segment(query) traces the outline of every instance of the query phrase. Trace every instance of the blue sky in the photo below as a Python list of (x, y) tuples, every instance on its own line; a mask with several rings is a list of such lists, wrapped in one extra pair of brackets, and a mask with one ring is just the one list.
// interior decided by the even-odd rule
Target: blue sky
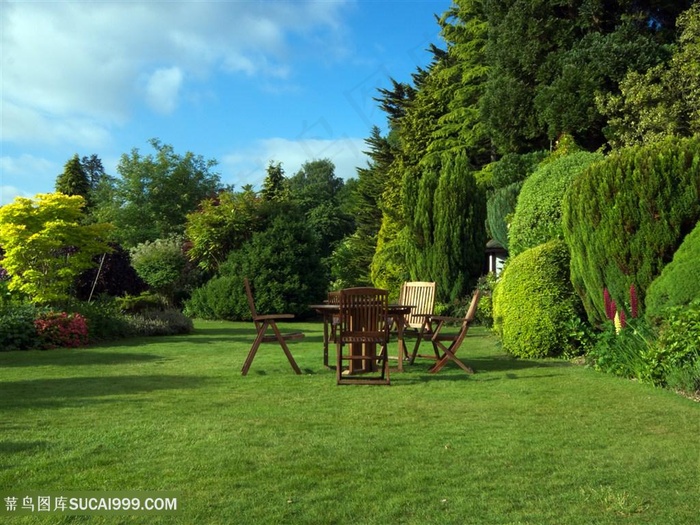
[(364, 141), (373, 125), (385, 128), (385, 117), (374, 100), (378, 88), (390, 87), (390, 77), (409, 82), (413, 71), (428, 64), (431, 56), (425, 50), (432, 42), (444, 48), (435, 19), (452, 5), (446, 0), (215, 1), (0, 1), (0, 205), (16, 197), (54, 191), (55, 178), (74, 154), (100, 156), (107, 172), (115, 176), (119, 157), (137, 147), (144, 155), (153, 151), (147, 140), (156, 137), (182, 154), (188, 151), (219, 162), (216, 170), (225, 184), (260, 186), (270, 160), (281, 162), (288, 176), (294, 174), (305, 161), (329, 157), (336, 165), (336, 175), (346, 178), (356, 176), (355, 168), (366, 164)]

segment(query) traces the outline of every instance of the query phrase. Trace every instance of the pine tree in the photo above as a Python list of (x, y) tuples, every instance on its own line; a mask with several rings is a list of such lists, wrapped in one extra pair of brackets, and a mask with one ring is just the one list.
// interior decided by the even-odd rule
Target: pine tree
[(55, 183), (55, 191), (68, 195), (81, 195), (89, 204), (90, 200), (91, 187), (90, 182), (77, 153), (65, 164), (63, 173), (58, 176)]

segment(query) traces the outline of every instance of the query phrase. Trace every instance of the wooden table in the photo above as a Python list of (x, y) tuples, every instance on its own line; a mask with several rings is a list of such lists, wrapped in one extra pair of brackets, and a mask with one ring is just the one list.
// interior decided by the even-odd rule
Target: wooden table
[[(391, 304), (388, 307), (388, 315), (396, 321), (397, 330), (398, 352), (398, 371), (403, 371), (403, 361), (407, 354), (404, 339), (405, 316), (410, 313), (413, 306), (409, 305)], [(323, 316), (324, 328), (323, 334), (324, 366), (328, 367), (329, 327), (333, 317), (339, 315), (340, 307), (338, 304), (331, 304), (326, 303), (311, 305), (309, 307)]]

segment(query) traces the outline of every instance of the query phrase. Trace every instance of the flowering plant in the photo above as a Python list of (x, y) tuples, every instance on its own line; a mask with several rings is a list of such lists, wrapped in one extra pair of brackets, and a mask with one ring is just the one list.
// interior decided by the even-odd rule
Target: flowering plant
[(50, 349), (62, 347), (69, 347), (73, 348), (81, 346), (87, 345), (89, 341), (87, 323), (84, 317), (76, 313), (69, 314), (65, 312), (49, 312), (40, 315), (34, 322), (35, 327), (41, 341), (41, 346), (45, 349)]

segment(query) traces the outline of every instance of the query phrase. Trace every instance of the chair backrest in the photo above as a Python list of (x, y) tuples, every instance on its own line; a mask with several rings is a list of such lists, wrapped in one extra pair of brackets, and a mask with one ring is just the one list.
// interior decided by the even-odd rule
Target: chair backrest
[(255, 320), (258, 315), (256, 309), (254, 300), (249, 279), (245, 276), (244, 281), (247, 298), (252, 317), (256, 326), (259, 330), (261, 323)]
[(333, 291), (328, 293), (327, 301), (327, 304), (340, 304), (340, 292), (338, 291)]
[(399, 303), (403, 305), (412, 305), (413, 307), (410, 313), (405, 318), (405, 327), (420, 329), (425, 319), (424, 315), (432, 315), (434, 307), (436, 284), (435, 282), (422, 282), (417, 281), (403, 283), (400, 294)]
[(480, 289), (475, 289), (472, 298), (470, 305), (466, 313), (465, 318), (466, 321), (471, 322), (475, 317), (478, 306), (478, 303), (480, 299), (481, 293)]
[(342, 342), (380, 342), (388, 338), (388, 291), (369, 287), (344, 289), (340, 291), (340, 306), (339, 310), (340, 332), (339, 336)]

